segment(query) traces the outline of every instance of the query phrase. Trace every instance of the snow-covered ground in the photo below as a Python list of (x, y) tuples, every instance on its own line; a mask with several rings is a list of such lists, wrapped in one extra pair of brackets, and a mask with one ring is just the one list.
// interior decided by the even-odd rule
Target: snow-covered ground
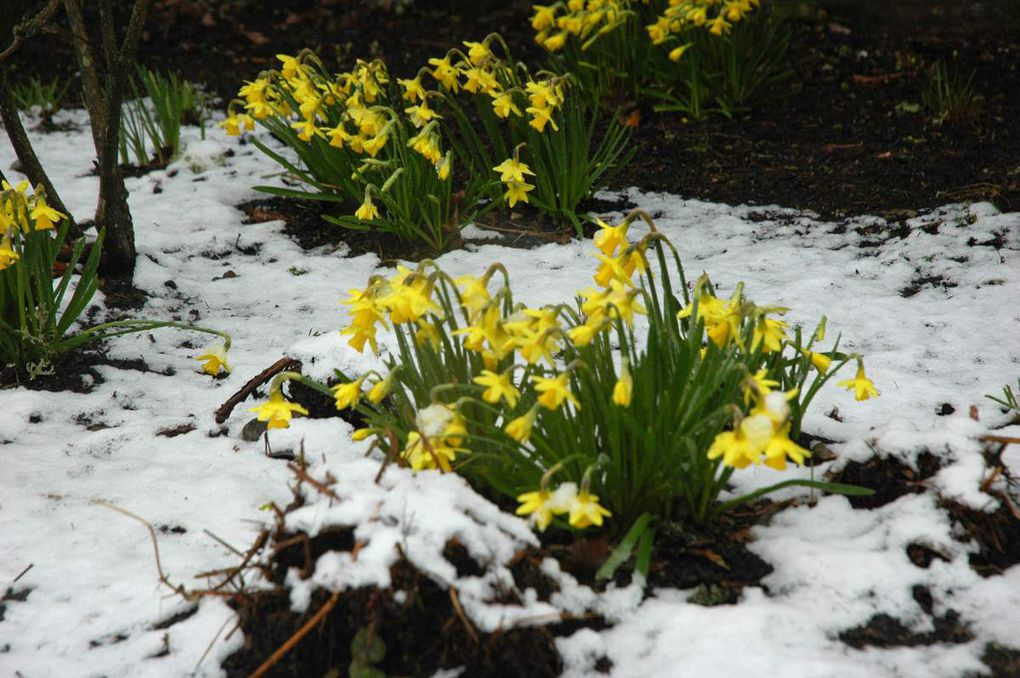
[[(643, 599), (636, 587), (597, 595), (546, 566), (562, 582), (560, 595), (514, 610), (485, 604), (487, 582), (457, 580), (466, 611), (483, 630), (587, 608), (609, 615), (617, 624), (602, 632), (582, 630), (558, 644), (571, 675), (586, 675), (606, 655), (618, 676), (955, 676), (986, 671), (979, 659), (987, 642), (1020, 648), (1020, 567), (983, 580), (967, 564), (970, 545), (956, 541), (937, 494), (988, 511), (998, 506), (977, 488), (985, 474), (977, 437), (1005, 420), (985, 397), (1020, 375), (1020, 214), (999, 214), (990, 204), (950, 205), (910, 221), (910, 235), (877, 243), (856, 229), (881, 223), (876, 217), (826, 224), (789, 210), (725, 206), (630, 189), (629, 202), (648, 211), (679, 248), (690, 278), (706, 270), (723, 292), (742, 279), (752, 300), (791, 307), (790, 319), (810, 325), (825, 313), (831, 334), (843, 333), (843, 348), (862, 352), (882, 397), (861, 403), (834, 386), (820, 394), (804, 429), (833, 440), (841, 462), (891, 454), (910, 464), (926, 449), (944, 461), (929, 490), (871, 510), (853, 510), (845, 498), (833, 496), (785, 510), (757, 529), (751, 549), (775, 567), (762, 589), (748, 588), (737, 606), (702, 607), (685, 601), (686, 592), (657, 589)], [(128, 180), (139, 254), (135, 284), (151, 295), (138, 316), (196, 321), (232, 333), (231, 377), (218, 381), (202, 373), (185, 343), (204, 340), (171, 330), (118, 338), (108, 344), (111, 358), (144, 359), (153, 372), (100, 367), (103, 381), (87, 394), (0, 390), (0, 587), (28, 597), (5, 602), (0, 629), (0, 676), (218, 676), (220, 661), (243, 643), (238, 632), (226, 639), (234, 614), (219, 600), (203, 599), (196, 614), (163, 630), (156, 625), (189, 607), (158, 582), (148, 533), (141, 525), (94, 502), (105, 499), (158, 525), (163, 569), (176, 584), (202, 586), (192, 575), (237, 561), (206, 531), (244, 551), (268, 518), (259, 506), (289, 501), (287, 466), (239, 436), (254, 401), (240, 406), (222, 429), (212, 412), (247, 379), (285, 355), (301, 358), (312, 376), (327, 376), (334, 367), (357, 372), (377, 360), (350, 350), (337, 331), (346, 317), (338, 299), (380, 267), (376, 255), (347, 258), (344, 249), (303, 251), (282, 233), (282, 222), (246, 224), (236, 204), (259, 197), (251, 188), (276, 169), (250, 145), (241, 146), (214, 130), (167, 170)], [(397, 544), (440, 582), (458, 577), (440, 553), (447, 538), (456, 534), (474, 556), (499, 566), (532, 537), (523, 521), (499, 512), (456, 477), (389, 469), (378, 486), (371, 482), (379, 466), (350, 441), (350, 426), (337, 419), (296, 419), (289, 430), (272, 432), (274, 448), (304, 446), (316, 477), (332, 471), (343, 504), (311, 503), (289, 519), (309, 531), (333, 522), (356, 525), (368, 545), (357, 560), (327, 554), (310, 582), (330, 587), (385, 581)], [(516, 296), (533, 304), (563, 302), (591, 282), (591, 242), (575, 242), (526, 250), (478, 243), (439, 259), (450, 273), (479, 273), (497, 259), (510, 269)], [(936, 616), (956, 609), (976, 637), (962, 644), (853, 650), (836, 636), (884, 612), (922, 633), (933, 623), (910, 594), (918, 583), (931, 589)], [(67, 205), (80, 219), (91, 216), (99, 181), (90, 172), (92, 141), (80, 115), (66, 114), (78, 129), (36, 136), (37, 149)], [(949, 556), (922, 570), (910, 562), (905, 546), (921, 542)], [(734, 476), (741, 490), (775, 482), (775, 471), (760, 467)], [(905, 297), (900, 292), (922, 278), (944, 280)], [(9, 176), (14, 153), (2, 138), (0, 165)], [(195, 430), (172, 438), (159, 433), (190, 422)], [(294, 604), (305, 603), (310, 583), (295, 587)], [(1006, 457), (1020, 473), (1020, 451), (1014, 446)], [(946, 402), (956, 410), (946, 417), (935, 413)], [(838, 407), (842, 422), (824, 415)], [(1020, 425), (998, 433), (1020, 436)]]

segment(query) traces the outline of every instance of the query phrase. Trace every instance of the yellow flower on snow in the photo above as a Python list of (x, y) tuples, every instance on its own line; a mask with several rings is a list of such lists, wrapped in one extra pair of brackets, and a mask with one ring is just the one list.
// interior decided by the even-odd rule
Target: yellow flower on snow
[(867, 400), (873, 397), (877, 397), (881, 394), (876, 388), (871, 380), (867, 377), (862, 363), (860, 363), (856, 374), (854, 378), (840, 382), (837, 386), (853, 391), (856, 401), (862, 401)]
[(222, 369), (228, 374), (231, 370), (227, 362), (227, 347), (222, 344), (217, 346), (207, 348), (205, 353), (195, 357), (195, 360), (203, 361), (202, 370), (206, 373), (212, 376), (217, 376)]
[(308, 415), (308, 410), (296, 403), (292, 403), (284, 399), (281, 389), (276, 389), (271, 393), (268, 401), (248, 410), (257, 413), (259, 421), (268, 421), (268, 429), (281, 428), (288, 428), (293, 413)]

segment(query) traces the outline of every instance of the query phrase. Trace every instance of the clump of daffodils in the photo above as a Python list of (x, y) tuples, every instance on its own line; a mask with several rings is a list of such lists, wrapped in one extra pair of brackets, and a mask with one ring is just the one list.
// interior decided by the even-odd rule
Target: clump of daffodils
[[(125, 319), (103, 323), (72, 332), (75, 322), (85, 310), (98, 288), (98, 269), (104, 233), (101, 229), (88, 254), (84, 255), (86, 244), (84, 236), (72, 243), (65, 242), (70, 225), (69, 217), (50, 206), (41, 187), (32, 190), (26, 180), (14, 186), (5, 181), (0, 184), (0, 367), (12, 366), (29, 379), (52, 372), (56, 358), (89, 342), (120, 335), (168, 327), (217, 335), (223, 343), (208, 348), (198, 359), (204, 372), (213, 376), (230, 371), (226, 356), (230, 343), (230, 336), (221, 331), (178, 322)], [(62, 252), (68, 257), (57, 265)]]
[[(529, 202), (528, 192), (535, 188), (519, 174), (534, 176), (549, 163), (536, 155), (544, 151), (533, 135), (560, 131), (567, 77), (531, 72), (512, 60), (500, 37), (494, 34), (479, 42), (467, 41), (441, 57), (432, 57), (412, 78), (393, 77), (382, 60), (358, 60), (351, 70), (331, 75), (312, 52), (278, 56), (279, 66), (244, 84), (220, 125), (231, 135), (239, 135), (260, 123), (297, 152), (303, 167), (293, 166), (255, 140), (255, 144), (283, 165), (308, 189), (293, 194), (349, 205), (349, 213), (329, 220), (354, 229), (374, 228), (392, 231), (408, 239), (422, 239), (442, 251), (448, 233), (471, 221), (487, 197), (511, 207), (520, 202)], [(564, 177), (539, 176), (546, 195), (540, 208), (551, 210), (574, 207), (555, 204), (555, 192), (548, 188)], [(520, 163), (512, 180), (504, 179), (505, 193), (495, 191), (492, 173), (509, 162)], [(464, 112), (469, 104), (482, 116), (482, 126)], [(521, 153), (530, 157), (530, 167), (521, 160)], [(454, 182), (462, 191), (455, 202)], [(559, 148), (549, 151), (559, 158)]]
[(559, 52), (574, 40), (585, 52), (601, 38), (632, 25), (640, 25), (651, 44), (657, 46), (670, 45), (669, 59), (677, 62), (691, 45), (688, 40), (676, 47), (677, 38), (693, 28), (702, 29), (714, 36), (722, 36), (761, 4), (758, 0), (680, 0), (635, 2), (631, 0), (569, 0), (551, 5), (534, 5), (531, 21), (535, 34), (535, 41), (550, 52)]
[(349, 323), (340, 331), (352, 349), (382, 352), (383, 331), (387, 336), (388, 374), (367, 373), (322, 390), (335, 396), (338, 409), (357, 408), (369, 422), (354, 438), (369, 439), (393, 461), (417, 470), (455, 471), (520, 501), (519, 511), (541, 531), (553, 525), (569, 529), (607, 526), (613, 531), (625, 530), (643, 514), (679, 520), (705, 521), (740, 499), (721, 504), (716, 499), (734, 470), (762, 464), (781, 472), (790, 463), (803, 464), (811, 452), (797, 443), (802, 415), (819, 389), (848, 361), (858, 361), (858, 376), (844, 383), (860, 400), (877, 394), (857, 357), (817, 347), (824, 338), (824, 319), (810, 336), (780, 318), (787, 309), (754, 304), (739, 285), (728, 299), (718, 298), (705, 275), (689, 290), (677, 254), (648, 218), (651, 233), (632, 241), (631, 223), (644, 213), (636, 213), (616, 226), (602, 223), (595, 238), (593, 286), (580, 291), (574, 304), (534, 307), (514, 300), (506, 270), (497, 263), (478, 276), (449, 277), (431, 261), (369, 279), (367, 286), (347, 293)]

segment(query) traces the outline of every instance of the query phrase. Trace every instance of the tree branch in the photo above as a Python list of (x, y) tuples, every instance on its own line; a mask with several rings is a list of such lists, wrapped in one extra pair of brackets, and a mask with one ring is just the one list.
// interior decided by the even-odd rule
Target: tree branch
[(47, 4), (38, 14), (14, 27), (13, 35), (13, 39), (10, 45), (0, 53), (0, 63), (4, 62), (19, 48), (26, 38), (30, 37), (39, 31), (42, 27), (52, 16), (60, 4), (60, 0), (50, 0)]

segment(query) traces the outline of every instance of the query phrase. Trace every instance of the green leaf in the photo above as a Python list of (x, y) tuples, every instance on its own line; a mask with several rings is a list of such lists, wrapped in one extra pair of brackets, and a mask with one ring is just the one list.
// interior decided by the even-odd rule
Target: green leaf
[[(648, 534), (654, 534), (654, 530), (648, 527), (652, 517), (647, 511), (638, 518), (624, 537), (596, 573), (596, 580), (607, 580), (612, 578), (618, 568), (629, 559), (640, 538), (643, 545)], [(645, 574), (647, 574), (647, 563), (645, 563)], [(650, 540), (647, 548), (650, 550)]]

